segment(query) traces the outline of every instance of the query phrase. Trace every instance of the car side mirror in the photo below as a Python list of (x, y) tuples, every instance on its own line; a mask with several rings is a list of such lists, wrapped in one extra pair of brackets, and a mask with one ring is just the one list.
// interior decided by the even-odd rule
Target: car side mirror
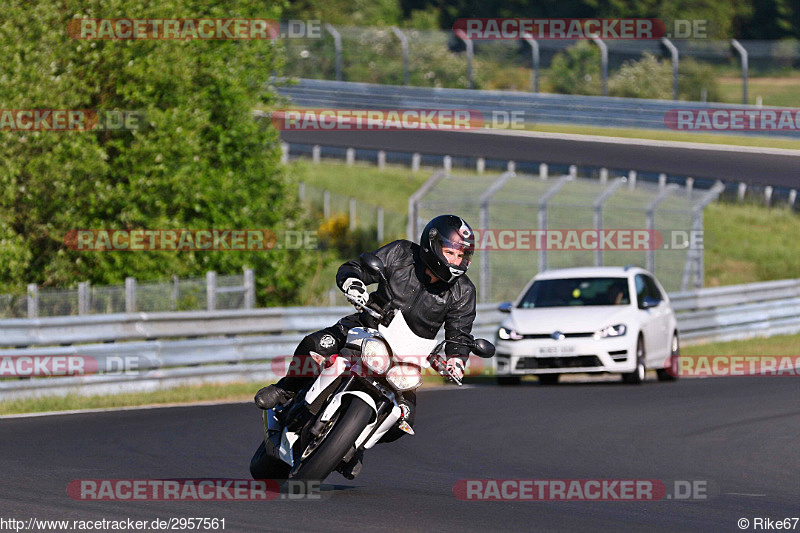
[(480, 357), (485, 358), (491, 358), (495, 353), (495, 346), (489, 341), (485, 339), (480, 338), (474, 340), (472, 347), (472, 352)]
[(498, 310), (501, 312), (506, 313), (510, 313), (512, 308), (512, 302), (503, 302), (498, 306)]
[(661, 300), (657, 298), (649, 297), (645, 297), (642, 303), (642, 307), (643, 309), (647, 309), (652, 308), (658, 306), (661, 302)]
[(369, 269), (375, 273), (379, 274), (382, 279), (386, 280), (385, 271), (385, 266), (379, 257), (374, 254), (370, 252), (363, 252), (360, 257), (360, 261)]

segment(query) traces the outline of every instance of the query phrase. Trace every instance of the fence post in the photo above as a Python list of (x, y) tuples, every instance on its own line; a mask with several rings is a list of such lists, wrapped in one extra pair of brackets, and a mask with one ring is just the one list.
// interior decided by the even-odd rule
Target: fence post
[(740, 202), (744, 201), (747, 186), (745, 182), (740, 182), (738, 189), (738, 201)]
[(540, 58), (538, 42), (534, 39), (530, 37), (524, 37), (524, 40), (531, 46), (532, 67), (531, 90), (535, 93), (539, 93), (539, 68)]
[(346, 151), (346, 163), (348, 166), (352, 166), (354, 164), (355, 160), (355, 149), (353, 148), (347, 148)]
[(179, 279), (177, 275), (173, 275), (173, 284), (171, 294), (171, 301), (173, 310), (177, 310), (179, 306)]
[(85, 315), (89, 314), (90, 306), (90, 282), (87, 281), (78, 283), (78, 315)]
[(795, 189), (791, 189), (789, 194), (789, 198), (788, 200), (790, 209), (793, 208), (796, 200), (797, 194), (797, 190)]
[(350, 231), (354, 231), (356, 228), (356, 199), (352, 197), (349, 200), (349, 227)]
[(338, 31), (334, 27), (334, 26), (326, 22), (325, 27), (334, 40), (335, 52), (335, 63), (336, 81), (342, 81), (342, 52), (341, 37)]
[(247, 309), (253, 309), (255, 306), (255, 283), (254, 270), (251, 268), (244, 268), (244, 308)]
[(600, 184), (602, 185), (606, 185), (608, 180), (609, 174), (609, 173), (608, 169), (604, 167), (600, 169)]
[(321, 159), (321, 146), (319, 145), (314, 145), (312, 149), (312, 159), (314, 164), (319, 164)]
[(408, 40), (405, 34), (401, 30), (394, 26), (390, 28), (400, 41), (401, 43), (402, 56), (403, 60), (403, 73), (404, 85), (407, 86), (409, 85), (409, 53)]
[(137, 311), (136, 292), (136, 279), (133, 277), (126, 277), (125, 282), (125, 313), (134, 313)]
[(673, 72), (673, 100), (678, 100), (679, 98), (678, 83), (679, 51), (669, 39), (664, 36), (661, 41), (667, 47), (670, 52)]
[(686, 177), (686, 189), (687, 197), (690, 198), (692, 197), (694, 179), (690, 177)]
[(515, 172), (516, 170), (516, 165), (514, 161), (508, 161), (507, 166), (507, 171), (510, 172)]
[(330, 218), (330, 191), (326, 189), (323, 192), (323, 218), (327, 220)]
[(377, 163), (378, 169), (384, 169), (386, 164), (386, 153), (383, 149), (378, 151), (377, 159)]
[(207, 306), (207, 311), (214, 311), (216, 308), (216, 271), (208, 271), (206, 274), (206, 284)]
[(476, 169), (478, 174), (483, 174), (485, 171), (485, 159), (482, 157), (478, 157), (476, 163)]
[(420, 169), (421, 159), (421, 155), (422, 154), (414, 152), (412, 156), (412, 172), (418, 172)]
[(773, 192), (773, 187), (771, 186), (766, 186), (765, 189), (765, 200), (766, 206), (770, 206)]
[(448, 173), (452, 170), (452, 157), (448, 155), (445, 155), (443, 159), (443, 166), (444, 170)]
[(667, 179), (667, 175), (665, 173), (661, 173), (658, 178), (659, 188), (660, 191), (664, 189), (666, 186)]
[(540, 179), (545, 180), (548, 178), (548, 165), (545, 163), (541, 163), (539, 167), (539, 175)]
[(298, 185), (298, 199), (301, 203), (305, 201), (305, 182), (301, 181), (300, 181)]
[(739, 54), (741, 59), (742, 77), (742, 101), (744, 105), (747, 105), (748, 99), (748, 74), (749, 66), (748, 53), (738, 40), (734, 39), (730, 42)]
[(288, 163), (289, 159), (289, 154), (290, 148), (288, 143), (282, 141), (281, 146), (281, 163), (285, 164)]
[(634, 169), (629, 171), (628, 179), (629, 189), (633, 190), (635, 188), (636, 184), (637, 177), (637, 173)]
[(35, 284), (27, 284), (27, 314), (28, 318), (37, 318), (39, 315), (39, 298), (38, 285), (34, 283)]
[(569, 168), (569, 176), (573, 178), (576, 178), (577, 176), (577, 166), (575, 165), (570, 165)]
[(608, 67), (608, 49), (606, 44), (598, 37), (592, 37), (592, 39), (597, 45), (600, 49), (601, 53), (601, 77), (602, 87), (601, 96), (607, 96), (607, 89)]
[(379, 245), (383, 244), (384, 238), (384, 211), (382, 207), (378, 205), (377, 210), (377, 240)]

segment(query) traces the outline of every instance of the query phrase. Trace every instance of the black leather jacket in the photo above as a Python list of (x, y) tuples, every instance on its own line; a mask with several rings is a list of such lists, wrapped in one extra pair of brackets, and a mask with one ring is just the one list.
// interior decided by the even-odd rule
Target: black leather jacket
[[(467, 343), (471, 343), (473, 339), (471, 332), (476, 313), (476, 289), (466, 275), (462, 275), (451, 286), (441, 280), (431, 284), (429, 276), (425, 272), (426, 268), (419, 254), (420, 246), (408, 240), (396, 240), (373, 252), (385, 263), (388, 282), (395, 297), (391, 307), (401, 310), (411, 330), (420, 337), (434, 339), (441, 326), (445, 326), (445, 338)], [(380, 277), (366, 269), (358, 259), (344, 263), (337, 271), (336, 281), (340, 289), (347, 278), (355, 277), (370, 285), (379, 281)], [(382, 308), (390, 301), (385, 289), (381, 288), (370, 295), (370, 302)], [(447, 356), (468, 356), (471, 350), (467, 347), (447, 343), (445, 350)]]

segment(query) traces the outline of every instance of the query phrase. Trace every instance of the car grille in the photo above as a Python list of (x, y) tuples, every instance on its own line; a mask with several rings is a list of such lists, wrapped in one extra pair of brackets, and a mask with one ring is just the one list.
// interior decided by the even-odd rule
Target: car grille
[[(593, 337), (594, 332), (580, 332), (576, 333), (563, 333), (564, 338), (586, 338)], [(545, 333), (540, 334), (522, 334), (523, 339), (548, 339), (552, 338), (551, 334)]]
[(533, 358), (535, 357), (520, 358), (517, 363), (516, 370), (550, 369), (565, 368), (584, 368), (601, 367), (602, 363), (596, 355), (581, 355), (583, 356), (560, 357), (545, 357)]

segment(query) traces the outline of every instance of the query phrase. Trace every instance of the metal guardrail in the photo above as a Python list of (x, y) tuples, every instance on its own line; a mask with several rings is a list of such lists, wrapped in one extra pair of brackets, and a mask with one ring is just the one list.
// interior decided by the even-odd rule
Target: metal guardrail
[[(507, 122), (515, 111), (527, 124), (554, 123), (609, 127), (625, 127), (669, 130), (665, 123), (665, 116), (668, 111), (676, 109), (710, 110), (719, 109), (765, 110), (777, 108), (726, 104), (628, 98), (548, 94), (521, 92), (413, 87), (308, 79), (300, 79), (296, 85), (281, 86), (277, 89), (281, 95), (290, 97), (296, 106), (313, 108), (368, 109), (464, 109), (480, 111), (490, 121), (494, 113), (502, 113), (502, 118)], [(775, 136), (775, 131), (740, 131), (718, 133)], [(781, 136), (800, 137), (800, 131), (780, 131)]]
[[(17, 356), (80, 355), (97, 360), (99, 374), (49, 378), (0, 380), (0, 398), (63, 394), (67, 392), (104, 393), (151, 389), (163, 386), (209, 381), (250, 380), (269, 380), (277, 377), (271, 365), (289, 357), (305, 334), (329, 325), (352, 311), (352, 307), (327, 307), (323, 308), (276, 308), (205, 312), (152, 313), (0, 320), (0, 359)], [(678, 317), (679, 329), (684, 344), (796, 333), (800, 331), (800, 279), (704, 289), (670, 295)], [(475, 336), (493, 339), (497, 328), (504, 316), (494, 304), (480, 304), (473, 330)], [(135, 360), (138, 368), (129, 372), (102, 372), (117, 369), (120, 360)]]

